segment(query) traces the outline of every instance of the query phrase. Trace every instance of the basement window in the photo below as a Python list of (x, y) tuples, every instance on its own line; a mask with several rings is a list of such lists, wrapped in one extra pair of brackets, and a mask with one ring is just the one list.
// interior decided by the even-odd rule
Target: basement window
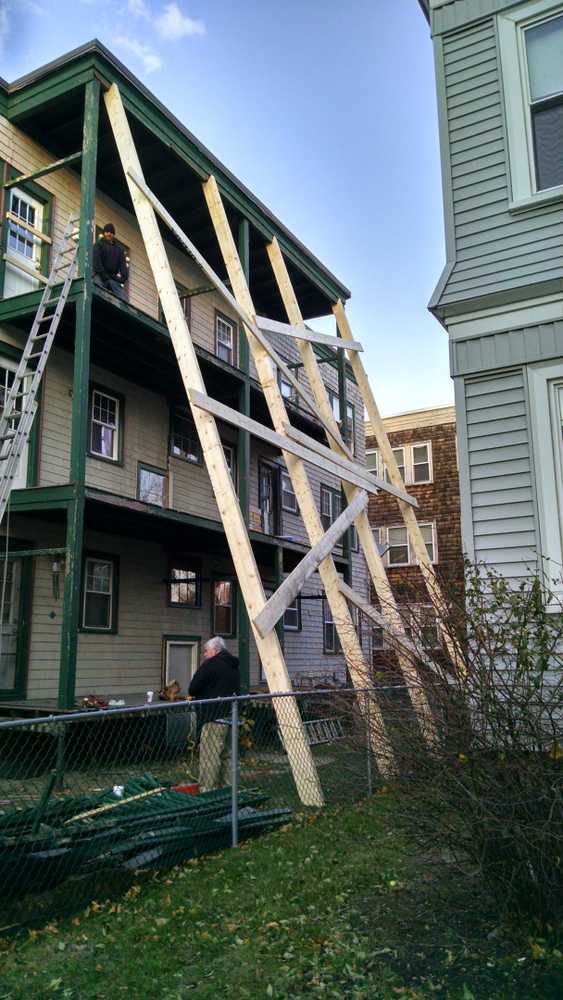
[(91, 391), (90, 443), (89, 454), (94, 457), (116, 462), (121, 461), (122, 442), (123, 398), (116, 395), (110, 394), (99, 388), (93, 387)]
[(87, 631), (104, 632), (117, 632), (117, 557), (91, 556), (86, 557), (84, 563), (83, 589), (82, 629)]

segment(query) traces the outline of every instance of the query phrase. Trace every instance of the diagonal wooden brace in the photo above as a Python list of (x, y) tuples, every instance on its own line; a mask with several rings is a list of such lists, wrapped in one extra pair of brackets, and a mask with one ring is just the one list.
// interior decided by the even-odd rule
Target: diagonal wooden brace
[(283, 582), (252, 622), (261, 636), (265, 637), (275, 626), (278, 621), (300, 592), (304, 584), (316, 571), (321, 562), (328, 556), (343, 534), (352, 524), (355, 519), (367, 506), (368, 494), (362, 490), (334, 522), (319, 541), (315, 544), (292, 572)]
[(348, 350), (363, 351), (363, 346), (357, 341), (348, 341), (344, 344), (340, 338), (316, 332), (304, 326), (296, 326), (267, 318), (268, 317), (256, 316), (256, 325), (265, 333), (269, 332), (296, 339), (329, 346), (336, 350)]

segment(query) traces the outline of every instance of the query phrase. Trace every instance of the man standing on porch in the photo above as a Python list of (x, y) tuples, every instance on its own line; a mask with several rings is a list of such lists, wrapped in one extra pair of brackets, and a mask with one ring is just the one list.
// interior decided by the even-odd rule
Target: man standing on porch
[[(199, 782), (201, 791), (207, 791), (230, 784), (230, 740), (226, 740), (230, 733), (230, 717), (231, 711), (229, 702), (217, 700), (214, 704), (207, 704), (199, 708), (198, 727), (200, 731)], [(192, 678), (188, 693), (190, 697), (198, 700), (217, 699), (240, 694), (239, 660), (228, 651), (222, 638), (215, 635), (204, 644), (201, 665)]]

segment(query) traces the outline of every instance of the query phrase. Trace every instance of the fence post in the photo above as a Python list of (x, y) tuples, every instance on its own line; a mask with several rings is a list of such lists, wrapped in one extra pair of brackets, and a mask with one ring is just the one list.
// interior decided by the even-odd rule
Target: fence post
[(238, 734), (238, 726), (239, 718), (238, 701), (235, 697), (232, 702), (231, 723), (231, 811), (232, 847), (238, 846)]
[(365, 703), (365, 715), (366, 737), (366, 754), (367, 776), (367, 784), (368, 796), (373, 795), (372, 762), (371, 729), (370, 718), (370, 695), (367, 691), (364, 696), (366, 700)]

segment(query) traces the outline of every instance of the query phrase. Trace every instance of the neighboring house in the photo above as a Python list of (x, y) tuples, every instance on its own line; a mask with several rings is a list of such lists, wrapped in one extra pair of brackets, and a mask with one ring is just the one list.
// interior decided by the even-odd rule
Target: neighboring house
[[(453, 405), (408, 412), (385, 418), (383, 422), (408, 492), (418, 501), (417, 518), (438, 578), (446, 594), (463, 586), (463, 562), (460, 531), (460, 503), (456, 443), (456, 414)], [(394, 594), (404, 619), (405, 627), (417, 629), (427, 620), (428, 624), (426, 635), (436, 646), (438, 642), (435, 618), (421, 572), (418, 567), (395, 498), (381, 492), (370, 498), (369, 515)], [(383, 478), (385, 470), (368, 422), (365, 429), (367, 465)], [(386, 646), (383, 630), (375, 628), (372, 638), (375, 665)]]
[[(86, 693), (133, 700), (177, 677), (184, 691), (199, 660), (201, 644), (212, 634), (220, 634), (240, 657), (244, 687), (260, 685), (261, 669), (172, 347), (105, 113), (97, 120), (100, 84), (119, 83), (147, 180), (219, 274), (225, 274), (200, 184), (212, 172), (217, 178), (248, 275), (257, 313), (286, 321), (264, 245), (278, 235), (305, 319), (331, 312), (332, 302), (349, 297), (347, 289), (99, 43), (93, 42), (9, 85), (0, 81), (0, 155), (3, 181), (39, 170), (84, 148), (82, 177), (76, 159), (62, 169), (2, 191), (3, 248), (0, 275), (0, 376), (8, 387), (37, 307), (54, 240), (60, 237), (70, 212), (80, 213), (85, 198), (95, 199), (96, 226), (112, 221), (131, 261), (126, 302), (94, 285), (88, 275), (75, 279), (42, 384), (41, 407), (1, 531), (8, 534), (0, 671), (2, 711), (70, 707)], [(272, 591), (308, 550), (307, 538), (280, 452), (225, 424), (219, 429), (265, 587)], [(174, 245), (167, 245), (209, 395), (267, 423), (267, 409), (238, 319)], [(313, 576), (279, 628), (290, 673), (346, 674), (319, 577)], [(345, 421), (359, 462), (364, 457), (363, 405), (347, 365), (340, 372), (347, 398)], [(325, 527), (340, 512), (340, 484), (317, 468), (307, 467)], [(364, 559), (347, 540), (335, 549), (336, 568), (361, 592), (367, 592)], [(279, 378), (295, 426), (324, 441), (320, 425), (294, 399), (292, 386)], [(323, 375), (339, 417), (339, 375), (335, 352), (319, 346)], [(272, 336), (281, 356), (301, 377), (299, 357), (292, 341)], [(10, 552), (62, 547), (67, 553), (10, 558)], [(98, 135), (97, 174), (88, 157)]]
[(445, 211), (447, 263), (429, 306), (449, 333), (457, 417), (463, 548), (470, 559), (484, 560), (515, 582), (542, 566), (553, 577), (560, 577), (563, 560), (563, 144), (563, 0), (432, 0), (423, 4), (430, 21), (435, 55)]

